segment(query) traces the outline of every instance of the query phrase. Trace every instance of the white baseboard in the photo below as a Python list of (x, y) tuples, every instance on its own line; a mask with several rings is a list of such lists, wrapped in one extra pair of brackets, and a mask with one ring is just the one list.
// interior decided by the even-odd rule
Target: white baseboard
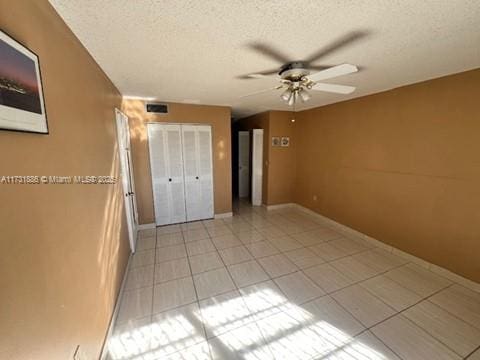
[(108, 353), (107, 348), (108, 344), (108, 340), (113, 333), (114, 326), (117, 318), (120, 305), (120, 300), (123, 293), (126, 282), (127, 277), (130, 263), (133, 254), (130, 253), (127, 263), (125, 271), (123, 277), (120, 289), (116, 299), (113, 314), (112, 314), (107, 333), (103, 344), (101, 353), (100, 360), (105, 360)]
[(263, 205), (268, 211), (281, 209), (288, 208), (296, 206), (296, 204), (292, 203), (282, 203), (284, 204), (267, 205)]
[(150, 229), (157, 227), (155, 223), (149, 223), (147, 224), (142, 224), (138, 225), (137, 229), (139, 230)]
[(231, 212), (228, 212), (226, 213), (215, 214), (214, 216), (214, 219), (219, 219), (228, 218), (233, 216), (233, 213)]
[(480, 292), (480, 284), (459, 275), (451, 271), (432, 263), (396, 248), (342, 224), (302, 206), (297, 204), (293, 204), (294, 207), (317, 218), (319, 222), (345, 235), (362, 239), (393, 254), (400, 256), (429, 270), (437, 274), (474, 291)]

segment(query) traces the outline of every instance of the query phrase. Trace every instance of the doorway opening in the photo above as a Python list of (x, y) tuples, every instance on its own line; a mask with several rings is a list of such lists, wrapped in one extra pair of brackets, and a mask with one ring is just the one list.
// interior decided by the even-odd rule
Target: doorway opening
[(262, 206), (263, 160), (263, 153), (264, 129), (252, 129), (250, 130), (239, 130), (233, 132), (233, 151), (234, 157), (233, 176), (234, 182), (233, 187), (233, 198), (243, 202), (247, 202), (254, 206)]

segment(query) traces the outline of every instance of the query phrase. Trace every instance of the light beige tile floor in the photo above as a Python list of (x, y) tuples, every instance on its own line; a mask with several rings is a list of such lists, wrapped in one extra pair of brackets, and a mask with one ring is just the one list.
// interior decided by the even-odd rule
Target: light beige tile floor
[(383, 249), (374, 247), (362, 240), (346, 237), (305, 213), (290, 208), (272, 211), (237, 203), (233, 218), (208, 220), (141, 231), (138, 242), (138, 250), (131, 260), (113, 331), (106, 343), (106, 360), (143, 360), (282, 359), (408, 360), (433, 359), (480, 359), (480, 294), (465, 288)]

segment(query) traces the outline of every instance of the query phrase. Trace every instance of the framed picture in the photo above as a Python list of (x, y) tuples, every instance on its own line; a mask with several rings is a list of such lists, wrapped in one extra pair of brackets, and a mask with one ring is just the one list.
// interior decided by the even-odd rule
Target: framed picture
[(281, 140), (281, 146), (284, 147), (288, 147), (289, 145), (290, 140), (289, 137), (282, 137)]
[(280, 137), (272, 137), (272, 146), (276, 147), (280, 146), (280, 141), (281, 143)]
[(40, 70), (38, 56), (5, 33), (0, 30), (0, 129), (48, 134), (48, 128), (44, 102)]

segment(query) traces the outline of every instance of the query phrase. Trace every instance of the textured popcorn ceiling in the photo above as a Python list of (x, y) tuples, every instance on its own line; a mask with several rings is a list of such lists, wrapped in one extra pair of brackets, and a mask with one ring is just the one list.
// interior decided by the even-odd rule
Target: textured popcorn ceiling
[(357, 91), (348, 96), (316, 92), (308, 103), (298, 107), (304, 109), (341, 101), (449, 74), (480, 67), (480, 2), (476, 0), (370, 0), (363, 1), (315, 0), (294, 1), (266, 0), (170, 0), (166, 1), (126, 0), (49, 0), (61, 16), (124, 95), (155, 98), (159, 100), (233, 106), (233, 115), (239, 117), (270, 109), (287, 110), (287, 106), (280, 100), (278, 91), (245, 98), (240, 96), (277, 85), (274, 79), (240, 80), (237, 76), (278, 66), (276, 62), (249, 49), (246, 44), (256, 41), (266, 42), (290, 56), (292, 60), (304, 58), (350, 31), (368, 31), (370, 35), (351, 46), (323, 58), (318, 64), (334, 65), (347, 62), (362, 67), (359, 73), (335, 79), (329, 82), (357, 86)]

